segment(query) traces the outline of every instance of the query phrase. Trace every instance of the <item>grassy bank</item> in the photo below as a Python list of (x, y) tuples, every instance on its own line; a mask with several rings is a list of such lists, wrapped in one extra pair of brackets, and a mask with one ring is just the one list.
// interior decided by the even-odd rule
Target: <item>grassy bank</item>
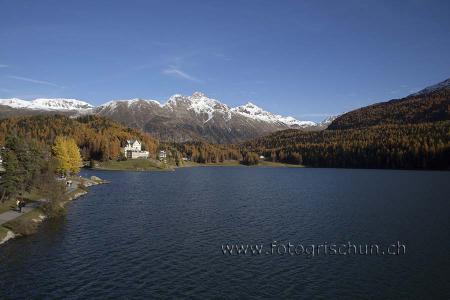
[[(194, 167), (220, 167), (224, 166), (228, 167), (233, 166), (245, 166), (237, 160), (227, 160), (222, 162), (216, 163), (199, 163), (188, 161), (177, 167), (177, 166), (162, 163), (156, 160), (148, 159), (131, 159), (123, 161), (114, 161), (114, 160), (103, 162), (98, 162), (93, 169), (102, 170), (127, 171), (163, 171), (174, 170), (175, 168)], [(267, 161), (260, 161), (257, 165), (253, 165), (248, 167), (285, 167), (294, 168), (305, 167), (302, 165), (295, 165), (291, 164)]]
[[(227, 161), (216, 163), (203, 163), (189, 162), (191, 161), (186, 162), (181, 166), (179, 167), (194, 167), (211, 166), (215, 166), (219, 167), (224, 166), (247, 166), (242, 164), (237, 160), (225, 160)], [(301, 165), (297, 165), (284, 163), (265, 161), (258, 161), (260, 162), (256, 165), (248, 166), (249, 167), (280, 167), (297, 168), (301, 168), (305, 166)]]
[(37, 208), (16, 218), (15, 219), (5, 223), (2, 226), (4, 229), (12, 231), (14, 234), (19, 235), (25, 236), (31, 234), (35, 232), (38, 226), (45, 218), (45, 213), (39, 208)]
[(104, 170), (130, 171), (161, 171), (174, 170), (171, 167), (156, 160), (150, 159), (131, 159), (127, 160), (121, 161), (116, 161), (112, 160), (104, 162), (98, 162), (93, 169)]
[(0, 226), (0, 243), (5, 239), (9, 230), (6, 228), (2, 226)]

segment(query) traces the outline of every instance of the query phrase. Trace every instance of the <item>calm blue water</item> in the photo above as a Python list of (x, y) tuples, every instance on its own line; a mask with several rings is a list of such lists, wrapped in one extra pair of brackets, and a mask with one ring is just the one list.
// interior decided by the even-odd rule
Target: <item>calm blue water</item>
[[(0, 299), (58, 298), (81, 299), (128, 298), (180, 298), (184, 297), (213, 298), (308, 298), (321, 296), (328, 298), (411, 298), (424, 299), (449, 298), (450, 250), (450, 172), (429, 172), (374, 170), (260, 168), (236, 167), (208, 168), (204, 167), (156, 173), (83, 171), (85, 176), (95, 175), (110, 180), (112, 184), (93, 187), (88, 195), (72, 203), (65, 218), (44, 224), (37, 234), (11, 242), (0, 248)], [(389, 244), (400, 240), (406, 247), (406, 254), (394, 256), (361, 255), (319, 256), (290, 255), (224, 256), (220, 247), (226, 243), (262, 243), (268, 248), (273, 241), (284, 243), (320, 244), (345, 242)]]

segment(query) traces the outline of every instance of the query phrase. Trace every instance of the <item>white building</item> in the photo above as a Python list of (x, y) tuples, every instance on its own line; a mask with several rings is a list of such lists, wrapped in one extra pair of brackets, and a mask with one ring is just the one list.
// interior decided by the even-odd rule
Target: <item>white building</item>
[(160, 151), (158, 156), (160, 161), (166, 162), (167, 156), (167, 154), (165, 150), (162, 150)]
[(140, 142), (141, 141), (135, 140), (127, 140), (127, 143), (124, 148), (125, 153), (127, 151), (140, 151), (142, 150), (142, 146)]
[(127, 140), (127, 143), (123, 149), (125, 156), (129, 159), (144, 158), (148, 158), (149, 154), (149, 152), (147, 151), (143, 151), (141, 142), (137, 140)]

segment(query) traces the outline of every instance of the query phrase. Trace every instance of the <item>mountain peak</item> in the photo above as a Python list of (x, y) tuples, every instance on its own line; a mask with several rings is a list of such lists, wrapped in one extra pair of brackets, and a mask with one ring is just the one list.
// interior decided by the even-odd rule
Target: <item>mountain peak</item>
[(429, 86), (417, 92), (410, 95), (411, 96), (417, 96), (426, 94), (442, 89), (450, 88), (450, 78), (447, 79), (434, 85)]
[(195, 91), (192, 95), (191, 97), (194, 98), (204, 98), (204, 97), (208, 98), (204, 93), (197, 91)]
[(262, 109), (253, 103), (249, 101), (247, 103), (239, 107), (246, 107), (253, 108), (257, 108)]

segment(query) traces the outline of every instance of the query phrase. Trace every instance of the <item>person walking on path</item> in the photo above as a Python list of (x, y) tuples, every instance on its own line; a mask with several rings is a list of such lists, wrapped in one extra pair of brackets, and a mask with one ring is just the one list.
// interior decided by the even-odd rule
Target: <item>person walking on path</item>
[(20, 212), (22, 212), (22, 207), (23, 209), (26, 205), (26, 203), (22, 198), (20, 201), (20, 205), (21, 209), (20, 207)]
[(19, 212), (20, 214), (22, 210), (22, 204), (19, 198), (18, 200), (17, 198), (16, 203), (17, 209)]

